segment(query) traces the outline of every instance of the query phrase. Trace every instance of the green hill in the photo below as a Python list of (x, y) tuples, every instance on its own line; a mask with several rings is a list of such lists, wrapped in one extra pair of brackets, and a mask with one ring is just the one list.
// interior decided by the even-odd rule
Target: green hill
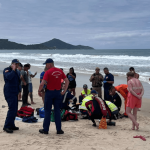
[(55, 47), (57, 49), (94, 49), (94, 48), (87, 46), (77, 45), (77, 46), (69, 44), (58, 39), (53, 39), (44, 43), (40, 43), (48, 47)]
[(87, 46), (78, 45), (76, 46), (69, 44), (58, 39), (53, 39), (49, 41), (39, 44), (26, 45), (10, 41), (7, 39), (0, 39), (0, 49), (94, 49), (94, 48)]

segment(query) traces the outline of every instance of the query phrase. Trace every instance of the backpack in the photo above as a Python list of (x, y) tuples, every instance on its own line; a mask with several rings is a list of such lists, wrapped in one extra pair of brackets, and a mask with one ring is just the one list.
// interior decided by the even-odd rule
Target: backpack
[[(45, 116), (45, 114), (44, 107), (43, 107), (39, 109), (39, 112), (40, 118), (44, 118)], [(51, 112), (51, 122), (55, 122), (54, 111), (54, 109), (52, 109)], [(61, 111), (61, 119), (64, 115), (65, 111), (63, 108)]]
[[(55, 122), (54, 111), (52, 108), (51, 115), (51, 122)], [(65, 109), (62, 109), (61, 112), (61, 120), (63, 118), (65, 113)]]
[(39, 114), (40, 118), (44, 118), (45, 116), (45, 114), (44, 107), (43, 107), (39, 109)]
[(77, 114), (70, 112), (66, 110), (64, 116), (62, 120), (64, 121), (75, 120), (76, 120), (77, 122), (78, 118)]
[(20, 118), (27, 117), (34, 116), (34, 109), (30, 106), (24, 106), (26, 107), (21, 107), (20, 110), (17, 111), (17, 117), (22, 117)]

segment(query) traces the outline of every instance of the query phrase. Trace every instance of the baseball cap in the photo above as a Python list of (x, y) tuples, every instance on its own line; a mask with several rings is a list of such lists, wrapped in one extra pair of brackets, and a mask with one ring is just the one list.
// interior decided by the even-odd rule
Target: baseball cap
[(92, 90), (91, 93), (99, 94), (95, 91), (95, 90)]
[(12, 63), (20, 63), (18, 59), (14, 59), (13, 58)]
[(83, 86), (84, 90), (86, 88), (88, 88), (87, 84), (84, 84)]
[(44, 65), (48, 63), (53, 63), (54, 62), (53, 59), (49, 58), (45, 61), (46, 62), (42, 64)]

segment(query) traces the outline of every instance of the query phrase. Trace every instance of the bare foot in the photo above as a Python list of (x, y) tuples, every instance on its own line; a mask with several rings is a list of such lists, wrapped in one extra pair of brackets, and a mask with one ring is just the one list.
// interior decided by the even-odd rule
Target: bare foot
[(132, 130), (135, 130), (135, 126), (136, 125), (132, 124)]
[(37, 103), (31, 102), (31, 104), (35, 104)]
[(136, 130), (140, 129), (139, 128), (139, 123), (136, 123), (138, 124), (134, 126), (136, 126)]

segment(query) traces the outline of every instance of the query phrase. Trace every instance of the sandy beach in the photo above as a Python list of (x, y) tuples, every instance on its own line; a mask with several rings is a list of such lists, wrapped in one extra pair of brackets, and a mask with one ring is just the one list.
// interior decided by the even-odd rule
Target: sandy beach
[[(79, 121), (75, 121), (62, 122), (62, 128), (66, 134), (62, 135), (57, 135), (56, 132), (55, 123), (51, 122), (50, 130), (48, 135), (43, 135), (39, 134), (38, 130), (42, 128), (42, 122), (32, 124), (16, 121), (16, 125), (21, 129), (18, 131), (16, 131), (12, 134), (8, 134), (3, 131), (3, 127), (8, 107), (4, 108), (0, 107), (1, 122), (0, 123), (0, 149), (3, 150), (5, 149), (10, 150), (23, 150), (27, 149), (38, 150), (38, 149), (42, 150), (46, 150), (50, 149), (55, 150), (75, 150), (79, 149), (96, 150), (109, 150), (107, 149), (116, 150), (139, 150), (143, 149), (148, 150), (150, 149), (150, 130), (149, 128), (150, 124), (150, 120), (149, 116), (150, 112), (149, 108), (150, 104), (150, 100), (145, 98), (143, 100), (143, 104), (141, 109), (138, 113), (138, 122), (140, 123), (140, 127), (139, 131), (131, 131), (131, 121), (126, 118), (120, 119), (116, 121), (116, 126), (114, 127), (108, 126), (108, 129), (104, 130), (105, 129), (98, 129), (98, 127), (93, 127), (91, 120), (85, 120), (79, 119)], [(39, 83), (39, 79), (34, 78), (33, 81), (34, 93), (33, 91), (35, 104), (31, 106), (35, 108), (39, 108), (43, 107), (42, 99), (37, 94)], [(6, 102), (3, 95), (3, 77), (1, 73), (0, 78), (0, 95), (1, 106), (3, 105), (7, 106)], [(147, 141), (143, 141), (140, 139), (136, 139), (132, 137), (137, 135), (141, 135), (146, 137)], [(78, 96), (83, 88), (78, 87), (76, 90)], [(122, 105), (122, 114), (124, 110), (124, 105)], [(21, 102), (19, 102), (19, 109), (21, 106)], [(99, 123), (97, 120), (97, 126)]]

